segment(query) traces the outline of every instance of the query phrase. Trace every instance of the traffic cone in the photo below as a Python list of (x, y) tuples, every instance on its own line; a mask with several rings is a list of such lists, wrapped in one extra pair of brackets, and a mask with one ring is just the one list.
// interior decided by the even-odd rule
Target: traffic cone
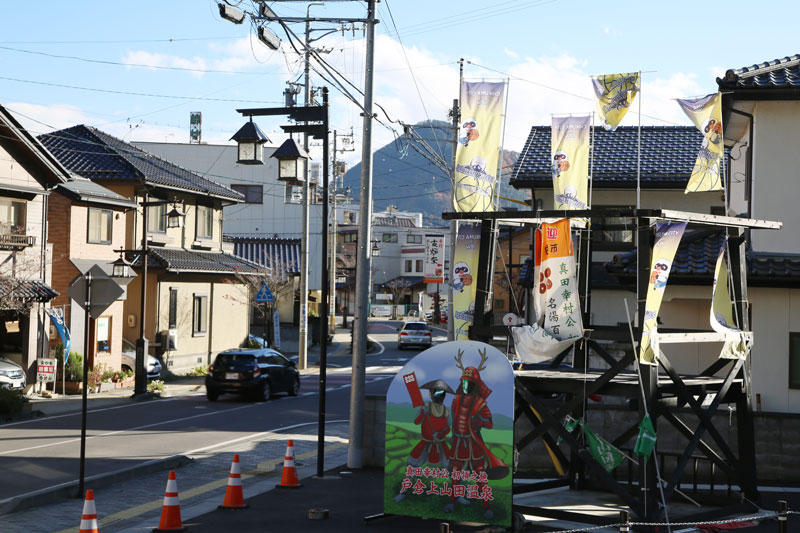
[(164, 497), (162, 510), (159, 527), (152, 530), (154, 533), (186, 531), (182, 524), (180, 510), (180, 505), (175, 472), (171, 470), (169, 474)]
[(244, 501), (239, 458), (239, 454), (234, 454), (223, 504), (219, 506), (219, 509), (228, 510), (235, 510), (248, 508), (248, 506)]
[(80, 526), (80, 533), (99, 533), (96, 509), (93, 490), (89, 489), (86, 492)]
[(281, 482), (277, 487), (288, 488), (297, 488), (301, 486), (297, 477), (295, 468), (293, 444), (293, 440), (289, 440), (288, 443), (284, 460)]

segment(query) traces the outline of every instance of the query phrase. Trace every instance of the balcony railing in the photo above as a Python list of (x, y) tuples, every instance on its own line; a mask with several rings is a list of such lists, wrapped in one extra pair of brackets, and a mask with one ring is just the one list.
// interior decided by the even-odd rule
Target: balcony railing
[(5, 250), (13, 249), (15, 250), (35, 246), (36, 242), (36, 237), (34, 236), (19, 234), (0, 234), (0, 249)]

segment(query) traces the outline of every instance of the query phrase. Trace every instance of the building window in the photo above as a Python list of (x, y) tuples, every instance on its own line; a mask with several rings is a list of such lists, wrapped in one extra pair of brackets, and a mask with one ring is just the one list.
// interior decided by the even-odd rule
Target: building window
[(421, 259), (417, 259), (416, 262), (416, 272), (419, 272), (417, 273), (423, 272), (423, 260)]
[(148, 219), (148, 223), (147, 226), (148, 232), (162, 233), (166, 233), (166, 220), (167, 206), (165, 202), (163, 204), (147, 207), (148, 211), (147, 215)]
[(111, 317), (105, 316), (100, 316), (96, 322), (96, 353), (106, 352), (110, 352), (110, 331)]
[(409, 234), (408, 236), (407, 234), (407, 244), (422, 244), (422, 235)]
[(405, 272), (407, 273), (411, 273), (412, 271), (412, 260), (405, 260)]
[(210, 239), (213, 235), (213, 215), (214, 211), (212, 207), (199, 205), (197, 206), (196, 229), (196, 237), (199, 239)]
[(349, 233), (343, 235), (343, 242), (346, 243), (356, 243), (357, 241), (357, 233)]
[(796, 389), (800, 389), (800, 332), (789, 332), (789, 388)]
[(303, 197), (303, 192), (302, 187), (296, 186), (290, 184), (286, 184), (285, 187), (284, 204), (301, 204)]
[(10, 200), (11, 199), (0, 199), (0, 234), (8, 235), (9, 234), (24, 234), (26, 222), (26, 202)]
[(398, 235), (395, 233), (383, 233), (382, 236), (382, 242), (387, 243), (397, 243), (398, 241)]
[(202, 336), (207, 332), (208, 310), (208, 295), (194, 294), (193, 299), (193, 336)]
[(233, 184), (229, 187), (235, 191), (241, 193), (245, 198), (245, 203), (250, 204), (263, 204), (263, 185), (253, 185)]
[(172, 329), (176, 328), (177, 324), (177, 318), (178, 288), (169, 288), (169, 310), (168, 327)]
[(356, 215), (354, 211), (344, 211), (343, 220), (344, 224), (355, 224), (356, 222)]
[(110, 244), (112, 240), (113, 211), (109, 209), (88, 208), (88, 235), (87, 242), (94, 244)]

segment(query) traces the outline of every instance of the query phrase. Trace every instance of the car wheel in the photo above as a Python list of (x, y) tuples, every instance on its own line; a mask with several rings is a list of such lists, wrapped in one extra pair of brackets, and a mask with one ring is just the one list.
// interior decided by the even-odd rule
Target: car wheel
[(300, 386), (300, 380), (299, 376), (297, 377), (296, 377), (289, 391), (289, 395), (292, 396), (296, 396), (299, 394)]
[(271, 395), (271, 386), (269, 382), (270, 381), (265, 380), (262, 385), (262, 387), (260, 393), (260, 398), (262, 401), (266, 401), (270, 399)]
[(209, 389), (207, 389), (207, 399), (212, 402), (213, 402), (217, 400), (219, 396), (219, 392)]

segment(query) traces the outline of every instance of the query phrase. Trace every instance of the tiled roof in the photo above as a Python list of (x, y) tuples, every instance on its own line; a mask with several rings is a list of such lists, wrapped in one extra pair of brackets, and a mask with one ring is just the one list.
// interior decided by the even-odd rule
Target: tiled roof
[[(684, 188), (691, 174), (702, 140), (702, 134), (693, 126), (643, 126), (641, 133), (641, 184), (643, 188)], [(595, 161), (592, 169), (595, 188), (614, 188), (635, 186), (637, 173), (637, 162), (638, 128), (634, 126), (621, 126), (615, 131), (607, 131), (597, 125), (594, 129), (594, 143), (593, 154)], [(550, 126), (533, 126), (514, 168), (511, 183), (515, 188), (552, 187)]]
[(411, 218), (395, 216), (383, 217), (373, 216), (373, 226), (381, 226), (404, 227), (416, 227), (415, 221)]
[(737, 69), (728, 70), (723, 78), (716, 79), (720, 89), (800, 89), (800, 54), (789, 56)]
[(41, 281), (35, 280), (27, 280), (15, 278), (7, 278), (0, 281), (0, 301), (9, 304), (13, 302), (18, 302), (22, 304), (32, 302), (47, 302), (59, 295), (59, 293)]
[[(205, 252), (180, 249), (151, 247), (148, 252), (150, 257), (149, 266), (159, 266), (170, 272), (178, 273), (191, 272), (223, 273), (232, 274), (238, 273), (245, 274), (253, 274), (258, 273), (260, 266), (244, 259), (229, 254), (217, 252)], [(133, 261), (135, 267), (138, 263), (138, 258)], [(135, 255), (134, 251), (131, 255)]]
[[(711, 283), (717, 259), (724, 237), (724, 232), (718, 229), (704, 229), (700, 230), (687, 231), (682, 238), (670, 275), (670, 282), (691, 284), (702, 283)], [(758, 252), (747, 249), (746, 256), (748, 275), (748, 285), (777, 287), (800, 286), (800, 254)], [(636, 249), (615, 255), (611, 262), (606, 264), (606, 270), (611, 274), (623, 278), (635, 277)]]
[(70, 128), (39, 136), (40, 140), (61, 163), (70, 170), (86, 178), (94, 180), (128, 180), (141, 181), (155, 186), (159, 185), (221, 198), (240, 201), (244, 199), (243, 195), (227, 187), (159, 158), (95, 128), (79, 125)]
[(384, 287), (389, 287), (393, 288), (400, 289), (411, 287), (419, 284), (424, 283), (424, 277), (420, 276), (399, 276), (380, 284)]
[(99, 203), (113, 205), (123, 207), (136, 207), (136, 203), (88, 179), (73, 174), (73, 179), (57, 187), (56, 191), (74, 200), (83, 201), (91, 203)]
[(282, 279), (287, 276), (298, 275), (300, 270), (301, 239), (270, 238), (256, 235), (247, 235), (231, 234), (223, 236), (224, 241), (234, 243), (234, 255), (274, 270), (274, 275), (279, 275)]

